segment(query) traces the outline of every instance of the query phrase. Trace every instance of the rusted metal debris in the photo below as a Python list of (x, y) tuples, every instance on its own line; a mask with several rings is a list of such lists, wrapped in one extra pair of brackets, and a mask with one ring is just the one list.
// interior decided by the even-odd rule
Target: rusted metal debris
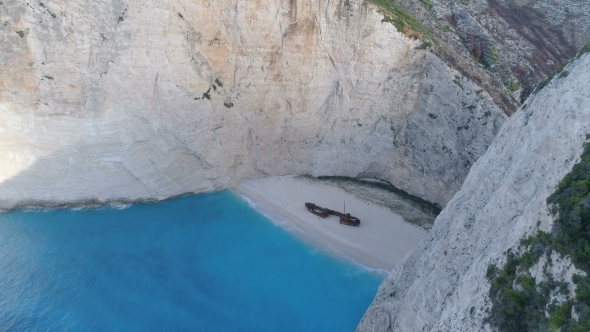
[(332, 214), (338, 216), (340, 219), (340, 224), (360, 227), (360, 219), (350, 215), (349, 213), (342, 213), (329, 209), (318, 206), (312, 203), (306, 202), (305, 206), (308, 210), (310, 212), (322, 218), (325, 218)]

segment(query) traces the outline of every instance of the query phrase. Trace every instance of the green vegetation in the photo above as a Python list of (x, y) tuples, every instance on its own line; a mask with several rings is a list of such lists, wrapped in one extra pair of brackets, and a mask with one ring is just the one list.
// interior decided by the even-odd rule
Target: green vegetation
[(53, 18), (55, 19), (56, 18), (56, 14), (55, 14), (48, 9), (47, 10), (47, 11), (52, 17)]
[(178, 16), (182, 19), (184, 19), (184, 16), (180, 13), (178, 13)]
[[(501, 331), (550, 331), (575, 332), (590, 331), (590, 257), (590, 143), (585, 143), (581, 161), (573, 167), (572, 171), (564, 177), (553, 194), (546, 198), (552, 214), (556, 218), (551, 233), (539, 232), (520, 241), (519, 254), (508, 251), (506, 264), (500, 269), (493, 264), (489, 266), (486, 274), (491, 284), (489, 296), (492, 301), (492, 310), (487, 322)], [(572, 280), (576, 285), (575, 294), (570, 294), (567, 283), (554, 281), (550, 276), (544, 281), (536, 283), (529, 270), (544, 254), (549, 258), (553, 251), (564, 257), (568, 255), (576, 268), (585, 272), (586, 276), (574, 275)], [(552, 296), (562, 294), (566, 300), (561, 303), (551, 300)], [(571, 318), (574, 310), (578, 319)]]
[[(559, 79), (560, 78), (568, 77), (569, 73), (568, 71), (564, 71), (564, 69), (572, 60), (562, 65), (552, 74), (546, 79), (542, 82), (539, 85), (536, 90), (537, 93), (539, 91), (549, 84), (556, 75), (559, 75)], [(582, 48), (575, 58), (576, 59), (580, 58), (583, 54), (590, 53), (590, 43), (589, 43)]]
[(500, 59), (500, 57), (496, 50), (493, 48), (487, 48), (480, 59), (480, 62), (488, 69), (493, 69)]
[[(388, 22), (394, 25), (398, 31), (411, 38), (418, 39), (427, 39), (433, 42), (435, 41), (434, 36), (428, 27), (423, 24), (393, 0), (369, 0), (383, 9), (384, 18), (383, 18), (382, 22)], [(421, 0), (422, 3), (429, 2), (428, 0)]]
[(23, 32), (25, 31), (20, 30), (22, 31), (16, 31), (17, 34), (22, 38), (24, 38), (25, 33)]
[(562, 65), (552, 74), (546, 79), (542, 82), (540, 83), (536, 91), (538, 92), (550, 83), (556, 75), (559, 75), (561, 78), (561, 75), (565, 67), (568, 63), (567, 63), (563, 65)]
[(45, 7), (44, 3), (40, 2), (39, 1), (39, 6), (44, 7)]
[(223, 85), (219, 79), (217, 77), (215, 80), (215, 84), (220, 87), (223, 87)]
[(438, 116), (434, 114), (430, 113), (429, 112), (428, 116), (433, 119), (436, 119)]
[(228, 108), (230, 108), (234, 106), (235, 105), (231, 102), (224, 102), (224, 106)]
[(48, 75), (44, 75), (43, 77), (49, 80), (54, 80), (54, 78), (53, 77)]
[(464, 89), (464, 88), (460, 81), (460, 77), (458, 76), (454, 76), (454, 78), (453, 83), (454, 83), (459, 86), (463, 91)]
[(424, 7), (424, 8), (428, 10), (432, 9), (432, 3), (428, 0), (420, 0), (420, 1)]
[(432, 43), (430, 41), (426, 41), (424, 42), (418, 47), (416, 48), (419, 49), (428, 49), (432, 47)]
[(210, 93), (211, 89), (211, 86), (204, 94), (203, 92), (202, 98), (205, 98), (209, 100), (211, 99)]
[(518, 91), (521, 87), (520, 83), (518, 81), (512, 80), (508, 80), (510, 81), (506, 81), (504, 84), (508, 90), (514, 92)]

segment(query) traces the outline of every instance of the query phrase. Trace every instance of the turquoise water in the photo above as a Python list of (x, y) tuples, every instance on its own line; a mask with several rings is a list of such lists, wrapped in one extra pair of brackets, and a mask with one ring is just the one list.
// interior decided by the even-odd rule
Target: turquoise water
[(86, 331), (353, 331), (375, 295), (381, 279), (358, 266), (331, 258), (309, 246), (262, 216), (229, 191), (185, 197), (158, 203), (135, 204), (126, 209), (103, 208), (77, 211), (66, 209), (38, 212), (18, 211), (0, 214), (0, 330), (61, 331), (65, 330)]

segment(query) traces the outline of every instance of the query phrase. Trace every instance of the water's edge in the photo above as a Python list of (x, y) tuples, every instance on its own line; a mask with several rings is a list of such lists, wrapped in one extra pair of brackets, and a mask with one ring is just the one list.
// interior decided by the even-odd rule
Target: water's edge
[(333, 258), (339, 260), (356, 265), (369, 272), (383, 279), (389, 274), (389, 271), (381, 269), (369, 267), (355, 260), (341, 251), (330, 245), (323, 242), (313, 235), (305, 231), (300, 228), (288, 218), (283, 215), (279, 212), (259, 201), (255, 202), (237, 189), (235, 188), (230, 191), (238, 197), (248, 203), (248, 205), (276, 225), (280, 227), (285, 231), (293, 235), (304, 242)]

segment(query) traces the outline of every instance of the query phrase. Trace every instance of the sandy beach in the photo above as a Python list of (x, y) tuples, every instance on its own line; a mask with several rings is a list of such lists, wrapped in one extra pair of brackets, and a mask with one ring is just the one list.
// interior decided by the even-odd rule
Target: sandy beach
[[(311, 179), (292, 176), (280, 176), (246, 181), (234, 188), (234, 192), (247, 198), (254, 204), (256, 208), (317, 247), (329, 253), (350, 259), (369, 268), (389, 271), (410, 251), (416, 247), (418, 243), (426, 234), (425, 230), (404, 221), (401, 216), (384, 207), (362, 200), (340, 188)], [(320, 206), (343, 212), (343, 202), (346, 202), (346, 212), (359, 218), (361, 222), (360, 227), (341, 225), (337, 216), (333, 216), (323, 219), (309, 213), (303, 204), (309, 201)]]

